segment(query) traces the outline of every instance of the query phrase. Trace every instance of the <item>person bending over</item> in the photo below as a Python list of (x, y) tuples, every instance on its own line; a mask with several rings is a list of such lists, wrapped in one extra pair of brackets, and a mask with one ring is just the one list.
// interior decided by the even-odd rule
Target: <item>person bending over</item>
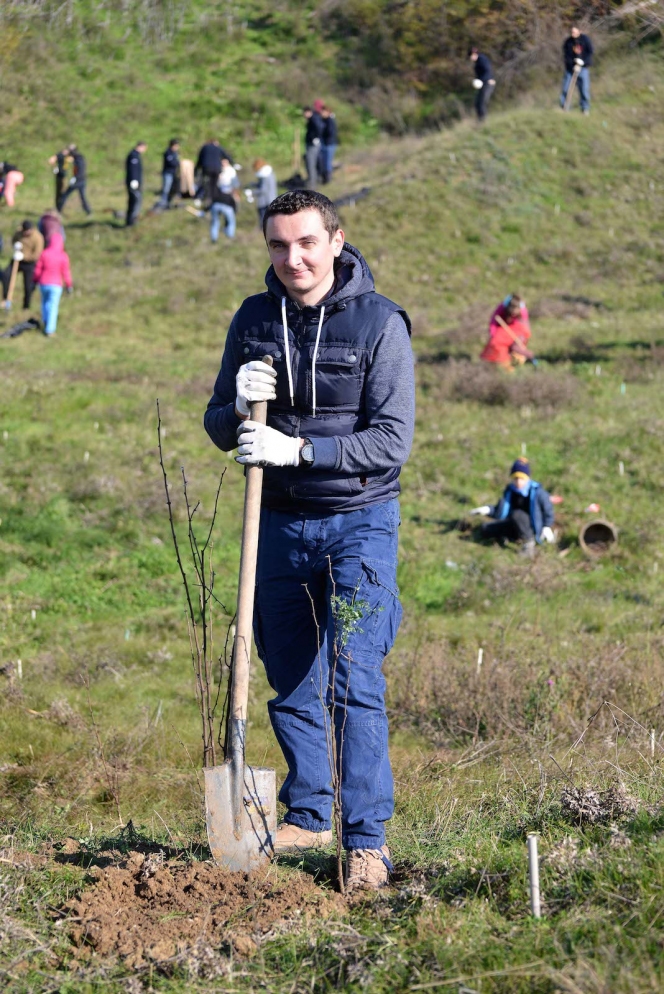
[(534, 354), (525, 346), (531, 337), (528, 313), (525, 302), (517, 293), (512, 293), (495, 309), (490, 319), (489, 338), (480, 358), (485, 361), (494, 363), (507, 371), (512, 372), (514, 368), (534, 358)]

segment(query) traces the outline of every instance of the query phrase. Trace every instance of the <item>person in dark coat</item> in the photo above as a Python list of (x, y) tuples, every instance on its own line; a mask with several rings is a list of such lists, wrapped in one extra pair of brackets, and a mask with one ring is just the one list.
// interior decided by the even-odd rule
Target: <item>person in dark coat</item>
[[(238, 447), (239, 464), (264, 467), (254, 622), (257, 648), (274, 695), (267, 708), (289, 771), (279, 796), (287, 811), (274, 840), (275, 853), (295, 853), (330, 845), (333, 796), (329, 735), (343, 742), (341, 821), (348, 890), (382, 888), (388, 883), (389, 851), (385, 843), (385, 823), (393, 814), (393, 779), (390, 766), (383, 662), (396, 637), (402, 613), (396, 579), (401, 467), (409, 455), (414, 430), (415, 384), (408, 315), (396, 303), (377, 293), (370, 270), (359, 250), (345, 242), (335, 205), (320, 193), (302, 189), (278, 196), (266, 209), (263, 227), (271, 263), (266, 276), (267, 291), (247, 297), (234, 317), (227, 334), (221, 368), (205, 417), (205, 427), (215, 445), (226, 452)], [(250, 404), (267, 400), (267, 426), (252, 420)], [(343, 604), (360, 611), (359, 624), (349, 626), (340, 619)], [(243, 734), (237, 716), (231, 734)], [(261, 361), (268, 354), (274, 366)]]
[(478, 47), (472, 47), (469, 51), (469, 58), (474, 64), (475, 75), (473, 83), (476, 90), (475, 109), (479, 121), (483, 122), (487, 116), (488, 105), (494, 91), (496, 82), (493, 76), (493, 71), (491, 62), (487, 56), (479, 52)]
[(510, 471), (511, 479), (499, 502), (495, 506), (485, 505), (473, 509), (470, 515), (481, 515), (489, 517), (495, 520), (482, 526), (481, 534), (483, 539), (504, 539), (521, 542), (524, 554), (533, 554), (536, 544), (552, 543), (556, 540), (553, 532), (554, 516), (553, 506), (548, 492), (537, 482), (531, 479), (530, 463), (526, 458), (519, 458), (513, 464)]
[(232, 160), (230, 154), (222, 147), (217, 139), (212, 139), (201, 147), (195, 167), (195, 172), (200, 178), (197, 196), (203, 196), (211, 202), (213, 196), (213, 191), (217, 187), (222, 167), (222, 159)]
[(180, 144), (179, 139), (174, 138), (169, 141), (169, 144), (163, 155), (162, 178), (162, 189), (160, 199), (157, 205), (159, 209), (166, 209), (179, 191), (179, 154)]
[(81, 204), (86, 214), (90, 215), (92, 211), (86, 196), (87, 170), (85, 158), (76, 145), (73, 144), (68, 147), (68, 153), (71, 158), (73, 169), (73, 174), (65, 191), (61, 198), (59, 210), (63, 209), (69, 197), (76, 191), (79, 193)]
[(565, 41), (563, 47), (563, 57), (565, 70), (560, 100), (560, 107), (565, 108), (568, 93), (575, 71), (577, 75), (577, 84), (579, 91), (581, 111), (585, 114), (589, 114), (590, 108), (590, 77), (589, 70), (592, 65), (594, 51), (592, 43), (589, 37), (581, 32), (577, 25), (571, 27), (569, 36)]
[(128, 202), (126, 218), (126, 226), (133, 226), (139, 218), (142, 200), (142, 183), (143, 179), (142, 156), (147, 149), (147, 142), (139, 141), (129, 153), (126, 160), (125, 179), (128, 197)]
[(324, 106), (321, 113), (323, 123), (321, 160), (322, 164), (322, 182), (326, 185), (331, 179), (333, 174), (334, 162), (334, 158), (338, 141), (337, 125), (335, 115), (329, 107)]
[(322, 146), (323, 128), (323, 120), (319, 109), (307, 106), (302, 110), (306, 122), (305, 143), (305, 157), (308, 186), (313, 189), (319, 182), (318, 162)]
[(68, 177), (67, 168), (70, 161), (69, 148), (67, 145), (65, 148), (51, 156), (48, 160), (49, 165), (53, 168), (55, 187), (55, 207), (59, 212), (63, 196), (67, 190), (68, 182)]

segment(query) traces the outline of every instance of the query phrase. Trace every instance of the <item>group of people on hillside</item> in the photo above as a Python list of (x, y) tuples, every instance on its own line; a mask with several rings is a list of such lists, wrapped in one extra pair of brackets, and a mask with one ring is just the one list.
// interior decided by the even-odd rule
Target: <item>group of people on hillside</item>
[(338, 135), (336, 118), (332, 110), (322, 100), (316, 99), (311, 106), (304, 106), (303, 115), (306, 122), (305, 143), (305, 160), (308, 186), (313, 189), (320, 184), (326, 184), (331, 180), (334, 168), (334, 159), (338, 142)]
[[(560, 98), (561, 109), (568, 109), (571, 98), (570, 88), (578, 87), (581, 111), (587, 115), (590, 111), (590, 77), (589, 70), (592, 65), (594, 50), (590, 39), (577, 25), (573, 25), (563, 45), (564, 78)], [(478, 120), (482, 123), (486, 117), (489, 103), (496, 86), (491, 60), (474, 45), (468, 50), (468, 57), (474, 65), (474, 74), (473, 85), (476, 90), (475, 109)]]
[[(12, 259), (0, 273), (0, 280), (6, 308), (11, 304), (10, 295), (20, 274), (23, 279), (23, 309), (29, 311), (35, 286), (39, 287), (41, 298), (41, 329), (48, 338), (56, 334), (60, 302), (64, 288), (69, 293), (73, 293), (73, 287), (69, 257), (64, 247), (65, 235), (61, 217), (56, 210), (47, 210), (36, 225), (29, 219), (24, 220), (12, 236)], [(38, 326), (39, 322), (32, 320), (33, 325)]]

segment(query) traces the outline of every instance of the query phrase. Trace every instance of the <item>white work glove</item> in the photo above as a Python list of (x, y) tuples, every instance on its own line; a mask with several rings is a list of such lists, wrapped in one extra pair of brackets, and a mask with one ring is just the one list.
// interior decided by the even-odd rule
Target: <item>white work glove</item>
[(13, 261), (19, 262), (24, 260), (24, 256), (23, 252), (20, 249), (16, 249), (13, 254)]
[(575, 61), (576, 66), (580, 68), (584, 66), (584, 61), (580, 58), (576, 58)]
[(260, 360), (254, 360), (240, 367), (236, 377), (236, 395), (235, 410), (239, 417), (247, 418), (250, 413), (249, 404), (255, 402), (276, 400), (276, 382), (277, 374), (275, 368)]
[(69, 182), (69, 185), (70, 187), (75, 185), (76, 183), (76, 178), (74, 177), (72, 177)]
[(482, 88), (483, 84), (482, 80), (476, 78), (474, 79), (473, 80), (473, 87), (478, 90)]
[(253, 195), (253, 191), (250, 189), (245, 189), (244, 192), (248, 203), (253, 203), (254, 199)]
[(129, 185), (131, 190), (137, 190), (139, 187), (139, 182), (136, 180), (132, 180)]
[(290, 437), (270, 427), (249, 420), (242, 423), (237, 429), (238, 437), (238, 456), (235, 457), (237, 462), (243, 465), (274, 466), (298, 466), (300, 461), (300, 437)]
[(491, 510), (490, 506), (486, 505), (482, 505), (471, 510), (470, 513), (473, 516), (480, 515), (484, 516), (488, 516)]
[(322, 143), (321, 142), (320, 138), (314, 138), (312, 141), (312, 145), (317, 147), (318, 146)]
[(551, 544), (555, 542), (555, 536), (553, 531), (548, 525), (542, 529), (541, 536), (540, 536), (542, 541)]

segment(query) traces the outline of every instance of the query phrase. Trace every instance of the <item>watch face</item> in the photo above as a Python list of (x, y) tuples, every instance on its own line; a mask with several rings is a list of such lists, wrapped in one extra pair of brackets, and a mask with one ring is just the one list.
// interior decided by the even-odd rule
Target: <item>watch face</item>
[(314, 459), (314, 448), (312, 443), (306, 443), (302, 449), (302, 456), (304, 461), (309, 463), (313, 463)]

